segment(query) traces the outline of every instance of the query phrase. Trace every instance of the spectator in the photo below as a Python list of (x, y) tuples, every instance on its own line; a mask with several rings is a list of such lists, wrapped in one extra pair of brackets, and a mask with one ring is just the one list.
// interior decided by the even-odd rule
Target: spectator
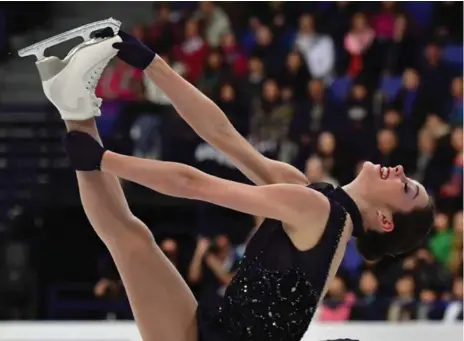
[(281, 94), (282, 102), (293, 107), (294, 105), (295, 98), (294, 97), (294, 92), (293, 87), (289, 86), (283, 86), (281, 89)]
[[(386, 109), (383, 114), (383, 123), (382, 127), (389, 130), (393, 131), (397, 135), (400, 145), (405, 146), (411, 146), (416, 144), (416, 140), (409, 130), (407, 124), (404, 119), (402, 115), (396, 108), (392, 107)], [(408, 163), (404, 165), (405, 169), (409, 172), (411, 166), (408, 161)]]
[[(248, 55), (251, 55), (251, 53), (256, 44), (256, 36), (259, 29), (263, 26), (263, 22), (261, 18), (260, 20), (257, 15), (252, 15), (248, 20), (248, 28), (244, 29), (246, 30), (241, 40), (241, 42), (243, 46), (248, 53)], [(256, 7), (259, 3), (260, 2), (255, 2), (253, 6), (246, 6), (249, 7)], [(247, 10), (249, 9), (248, 7)]]
[(221, 51), (224, 57), (224, 60), (227, 65), (229, 65), (234, 75), (239, 78), (245, 75), (247, 70), (247, 64), (246, 57), (244, 51), (238, 46), (235, 35), (231, 32), (227, 32), (222, 35), (221, 40)]
[(384, 303), (378, 296), (378, 281), (375, 275), (370, 271), (364, 271), (360, 277), (358, 287), (359, 287), (356, 302), (356, 304), (351, 311), (350, 320), (365, 321), (373, 321), (382, 320), (385, 318)]
[(184, 64), (187, 68), (186, 75), (187, 79), (192, 82), (196, 82), (201, 75), (205, 61), (206, 63), (209, 48), (201, 36), (197, 21), (190, 19), (185, 23), (184, 32), (184, 40), (174, 48), (174, 54), (175, 58)]
[(336, 46), (342, 47), (345, 33), (349, 30), (350, 26), (350, 19), (353, 14), (354, 7), (356, 7), (356, 2), (342, 1), (337, 1), (329, 8), (322, 18), (321, 22), (324, 32), (328, 33), (334, 40)]
[(214, 242), (203, 238), (199, 239), (188, 273), (188, 279), (190, 283), (196, 286), (197, 297), (205, 304), (213, 306), (218, 299), (224, 294), (224, 290), (227, 285), (232, 279), (234, 270), (237, 265), (236, 261), (238, 260), (234, 251), (231, 246), (227, 236), (222, 235), (215, 237)]
[(463, 124), (463, 81), (462, 77), (457, 77), (453, 79), (451, 87), (451, 99), (446, 107), (445, 114), (449, 123), (453, 126), (462, 126)]
[(194, 18), (204, 21), (205, 27), (205, 37), (207, 42), (211, 47), (215, 48), (219, 46), (221, 40), (223, 35), (231, 32), (231, 27), (230, 22), (228, 16), (217, 4), (212, 1), (200, 1), (199, 4), (199, 9), (195, 14)]
[(335, 51), (333, 41), (329, 36), (318, 34), (315, 29), (314, 18), (308, 14), (303, 14), (299, 20), (299, 30), (296, 37), (295, 46), (303, 56), (310, 74), (314, 78), (323, 79), (327, 82), (329, 82), (334, 73), (335, 63)]
[(160, 248), (166, 256), (171, 262), (175, 267), (178, 267), (179, 255), (178, 245), (176, 241), (172, 238), (168, 238), (162, 241), (160, 245)]
[(233, 85), (229, 83), (224, 83), (220, 86), (219, 93), (219, 97), (216, 101), (217, 105), (222, 109), (234, 126), (242, 135), (246, 136), (248, 133), (248, 115), (247, 108), (242, 105), (242, 101), (237, 97), (236, 91)]
[(211, 97), (214, 93), (221, 82), (229, 78), (229, 74), (228, 67), (224, 61), (223, 54), (218, 50), (212, 50), (209, 54), (203, 72), (201, 76), (197, 82), (197, 86), (206, 96)]
[(252, 107), (251, 128), (251, 136), (253, 141), (260, 142), (269, 142), (279, 144), (287, 140), (288, 132), (289, 128), (294, 112), (293, 108), (287, 104), (283, 104), (280, 95), (280, 90), (275, 80), (269, 79), (264, 82), (262, 89), (262, 94), (260, 98), (255, 100)]
[(300, 10), (293, 3), (289, 2), (247, 2), (247, 7), (251, 13), (252, 17), (252, 21), (256, 23), (270, 25), (275, 32), (282, 33), (290, 24), (296, 20), (297, 11)]
[(326, 171), (323, 166), (322, 161), (318, 156), (312, 156), (306, 161), (305, 174), (308, 179), (310, 183), (314, 183), (323, 182), (329, 183), (335, 186), (339, 185), (336, 179), (332, 178)]
[(449, 225), (449, 220), (447, 215), (443, 213), (437, 213), (435, 217), (434, 232), (433, 236), (429, 238), (428, 246), (432, 253), (435, 258), (444, 265), (448, 264), (450, 260), (452, 242), (454, 234)]
[(347, 74), (353, 77), (357, 77), (361, 72), (366, 70), (366, 63), (368, 63), (369, 53), (373, 45), (375, 38), (375, 32), (369, 26), (365, 15), (361, 13), (356, 13), (353, 17), (350, 31), (345, 35), (344, 44), (346, 50), (350, 56), (349, 65), (347, 70)]
[(463, 212), (462, 210), (458, 210), (453, 216), (452, 224), (454, 233), (454, 237), (455, 239), (459, 237), (460, 234), (461, 236), (464, 228), (463, 221)]
[(417, 320), (441, 320), (443, 316), (443, 308), (438, 299), (437, 293), (431, 289), (423, 289), (419, 295), (419, 301), (417, 309), (416, 316)]
[(417, 150), (415, 157), (415, 162), (411, 166), (413, 173), (412, 177), (424, 185), (426, 189), (432, 193), (436, 193), (440, 185), (440, 181), (442, 164), (436, 154), (437, 148), (436, 141), (430, 131), (423, 129), (418, 133)]
[[(123, 299), (125, 295), (124, 289), (118, 272), (114, 263), (112, 259), (105, 258), (100, 269), (100, 278), (94, 287), (94, 295), (97, 299), (113, 303), (119, 301)], [(105, 313), (104, 319), (113, 320), (121, 316), (119, 311), (109, 308)]]
[(373, 142), (375, 137), (373, 133), (374, 129), (374, 123), (372, 109), (372, 99), (367, 89), (366, 85), (358, 81), (352, 87), (346, 103), (346, 118), (343, 120), (346, 121), (344, 130), (346, 135), (350, 137), (350, 148), (356, 151), (358, 157), (365, 158), (372, 154), (372, 150), (368, 149), (374, 144), (368, 142)]
[(193, 287), (194, 294), (196, 294), (198, 300), (200, 293), (200, 285), (203, 279), (203, 264), (204, 258), (206, 254), (210, 247), (210, 241), (206, 238), (199, 238), (188, 270), (187, 279), (188, 283)]
[(344, 35), (349, 31), (350, 25), (350, 20), (357, 5), (357, 2), (343, 1), (338, 1), (333, 3), (323, 16), (320, 22), (322, 24), (323, 32), (328, 33), (334, 41), (335, 53), (335, 64), (336, 74), (340, 76), (344, 76), (348, 67), (348, 54), (344, 47)]
[(451, 251), (449, 264), (449, 268), (452, 274), (456, 277), (463, 277), (463, 214), (462, 210), (454, 214), (453, 223), (453, 229), (454, 233), (452, 246)]
[[(290, 27), (291, 23), (296, 20), (295, 9), (291, 2), (285, 2), (273, 1), (271, 2), (267, 2), (269, 11), (269, 19), (265, 22), (269, 22), (273, 31), (279, 39), (279, 40), (284, 41), (285, 34)], [(283, 46), (281, 47), (287, 49), (287, 46)], [(285, 41), (282, 45), (286, 45)]]
[(398, 138), (396, 134), (391, 130), (385, 129), (381, 129), (377, 134), (377, 149), (376, 156), (373, 158), (374, 162), (388, 167), (395, 167), (399, 165), (403, 164), (404, 158), (398, 144)]
[(310, 77), (308, 71), (303, 62), (301, 54), (296, 51), (291, 51), (287, 56), (285, 65), (278, 78), (279, 82), (282, 86), (290, 87), (294, 94), (295, 100), (301, 100), (305, 95), (305, 89), (307, 84)]
[(409, 321), (415, 318), (415, 302), (414, 294), (415, 286), (414, 279), (410, 276), (402, 276), (396, 283), (396, 296), (393, 301), (389, 308), (388, 313), (388, 320), (393, 322), (394, 321), (398, 322), (401, 321)]
[(275, 40), (274, 36), (269, 27), (265, 26), (261, 26), (256, 30), (255, 39), (255, 43), (250, 55), (254, 56), (259, 57), (264, 63), (266, 70), (277, 70), (281, 67), (283, 58), (282, 59), (281, 51)]
[[(416, 132), (422, 125), (424, 123), (427, 105), (425, 95), (419, 87), (420, 83), (420, 77), (416, 70), (411, 69), (407, 69), (403, 75), (402, 87), (394, 100), (394, 107), (402, 113), (407, 130), (410, 132)], [(413, 133), (414, 138), (417, 134)]]
[(170, 52), (172, 48), (179, 40), (180, 34), (178, 25), (173, 22), (172, 18), (171, 5), (167, 2), (154, 2), (154, 20), (143, 33), (144, 34), (137, 37), (140, 38), (151, 48), (159, 54), (166, 54)]
[(434, 113), (430, 113), (432, 114), (427, 115), (426, 120), (424, 124), (424, 128), (428, 130), (438, 142), (443, 142), (443, 140), (450, 136), (450, 128), (442, 118), (438, 115)]
[(433, 34), (450, 42), (455, 43), (462, 43), (463, 39), (462, 25), (463, 19), (462, 15), (463, 11), (463, 3), (456, 1), (438, 1), (434, 3), (434, 21), (433, 26), (434, 30)]
[(456, 153), (454, 158), (452, 168), (448, 180), (440, 189), (440, 193), (443, 199), (447, 201), (447, 205), (450, 209), (454, 211), (460, 209), (462, 206), (463, 165), (463, 132), (461, 127), (457, 127), (453, 129), (451, 136), (451, 145), (455, 153)]
[(346, 286), (344, 282), (341, 278), (337, 276), (331, 281), (328, 289), (327, 294), (322, 304), (320, 313), (319, 320), (325, 322), (340, 322), (348, 320), (351, 312), (352, 307), (355, 301), (355, 297), (353, 293), (347, 292)]
[(395, 131), (399, 136), (400, 134), (403, 121), (403, 120), (402, 116), (398, 110), (394, 108), (388, 108), (384, 111), (383, 116), (383, 128), (388, 129)]
[(320, 133), (317, 139), (317, 149), (316, 147), (317, 154), (322, 160), (325, 170), (330, 173), (333, 171), (335, 164), (336, 159), (335, 155), (337, 146), (335, 136), (329, 132), (325, 131)]
[(266, 72), (263, 60), (256, 56), (252, 56), (248, 61), (248, 73), (244, 81), (244, 93), (247, 99), (249, 105), (255, 101), (260, 96), (262, 87), (266, 77)]
[(335, 131), (339, 125), (335, 117), (336, 109), (333, 103), (327, 97), (326, 90), (322, 81), (318, 80), (313, 80), (308, 83), (306, 95), (306, 100), (300, 102), (297, 108), (297, 112), (292, 123), (291, 135), (293, 140), (299, 145), (300, 149), (299, 158), (303, 164), (311, 153), (311, 147), (313, 147), (315, 138), (320, 131), (325, 130)]
[(398, 259), (388, 264), (382, 263), (371, 265), (370, 269), (375, 273), (379, 281), (379, 295), (388, 299), (386, 303), (390, 304), (392, 299), (394, 298), (397, 293), (396, 287), (399, 279), (405, 276), (413, 276), (417, 268), (418, 263), (416, 255), (412, 253), (403, 259)]
[(417, 42), (411, 33), (409, 28), (407, 19), (404, 14), (398, 14), (395, 19), (392, 38), (385, 42), (384, 51), (384, 71), (390, 74), (396, 75), (397, 74), (402, 74), (406, 69), (413, 68), (416, 62), (417, 56)]
[(462, 321), (463, 319), (463, 281), (462, 276), (454, 280), (453, 284), (451, 297), (450, 302), (446, 309), (443, 317), (444, 321), (449, 323), (457, 320)]
[(421, 70), (422, 86), (424, 92), (424, 96), (428, 99), (428, 108), (432, 110), (439, 111), (443, 106), (445, 104), (448, 97), (449, 86), (453, 73), (449, 66), (444, 63), (442, 59), (442, 48), (437, 42), (431, 42), (426, 46), (425, 63)]
[(237, 258), (235, 252), (230, 243), (229, 238), (225, 235), (220, 235), (215, 237), (213, 246), (210, 250), (210, 252), (206, 255), (205, 262), (209, 269), (213, 272), (221, 286), (220, 291), (222, 296), (225, 292), (223, 291), (230, 282), (232, 280), (237, 263), (236, 264)]
[[(436, 142), (436, 150), (435, 155), (439, 158), (442, 169), (448, 169), (452, 167), (453, 160), (455, 157), (455, 153), (451, 145), (451, 129), (439, 115), (432, 113), (427, 116), (424, 125), (424, 129), (431, 133)], [(437, 183), (442, 184), (446, 181), (449, 174), (445, 172), (440, 172), (440, 177), (439, 182), (437, 179)]]
[(106, 68), (101, 77), (96, 89), (96, 96), (106, 100), (120, 100), (131, 101), (140, 100), (144, 98), (142, 83), (142, 72), (128, 65), (121, 60), (117, 59), (114, 63)]
[(447, 286), (451, 279), (451, 274), (446, 268), (446, 267), (436, 261), (428, 249), (425, 246), (416, 251), (417, 266), (414, 270), (416, 284), (416, 288), (418, 292), (425, 289), (429, 289), (438, 292), (442, 292), (447, 289)]
[(395, 17), (396, 7), (397, 3), (393, 1), (381, 1), (381, 7), (380, 12), (375, 15), (372, 20), (372, 27), (375, 32), (378, 39), (383, 40), (392, 39), (394, 35), (395, 21)]

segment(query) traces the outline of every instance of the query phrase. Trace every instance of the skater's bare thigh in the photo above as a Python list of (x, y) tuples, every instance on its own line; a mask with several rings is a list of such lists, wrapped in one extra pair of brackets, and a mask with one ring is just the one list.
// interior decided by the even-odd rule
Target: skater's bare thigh
[[(129, 234), (119, 241), (113, 240), (112, 244), (107, 244), (114, 259), (122, 278), (138, 326), (144, 341), (197, 341), (197, 334), (196, 313), (197, 303), (190, 290), (176, 269), (167, 258), (155, 242), (151, 234), (141, 221), (136, 218), (132, 224), (139, 225), (137, 234)], [(144, 231), (145, 236), (140, 235), (140, 231)], [(131, 231), (130, 227), (126, 231)]]

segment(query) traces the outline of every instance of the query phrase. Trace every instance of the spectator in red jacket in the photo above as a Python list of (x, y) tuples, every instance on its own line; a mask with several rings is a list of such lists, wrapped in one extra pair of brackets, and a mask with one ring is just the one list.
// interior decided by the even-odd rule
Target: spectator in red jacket
[(172, 15), (171, 10), (171, 6), (166, 1), (161, 3), (155, 3), (155, 14), (153, 22), (147, 28), (144, 33), (144, 39), (143, 39), (148, 46), (154, 49), (160, 54), (164, 54), (170, 52), (172, 48), (178, 41), (180, 33), (178, 25), (171, 20)]
[(247, 72), (247, 59), (245, 53), (237, 43), (236, 38), (233, 32), (228, 32), (222, 35), (221, 40), (220, 47), (224, 57), (225, 62), (231, 67), (232, 71), (235, 76), (240, 77), (244, 76)]
[(349, 68), (348, 66), (347, 74), (354, 77), (358, 76), (365, 68), (365, 56), (375, 40), (375, 32), (369, 25), (365, 15), (361, 13), (358, 13), (353, 16), (351, 30), (345, 35), (344, 46), (350, 57)]
[(175, 57), (187, 67), (186, 77), (189, 81), (196, 82), (201, 75), (203, 68), (208, 56), (209, 49), (206, 43), (200, 33), (198, 22), (191, 19), (185, 23), (184, 32), (184, 39), (174, 50)]
[(128, 65), (121, 60), (117, 59), (115, 63), (106, 68), (100, 80), (96, 89), (96, 96), (106, 100), (111, 100), (115, 99), (129, 101), (141, 100), (143, 97), (142, 72)]

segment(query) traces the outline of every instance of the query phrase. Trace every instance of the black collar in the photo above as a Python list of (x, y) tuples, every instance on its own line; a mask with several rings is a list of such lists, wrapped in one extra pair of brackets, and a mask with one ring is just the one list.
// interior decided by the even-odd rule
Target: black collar
[(350, 216), (353, 223), (353, 236), (358, 237), (365, 233), (363, 222), (361, 214), (357, 205), (351, 197), (340, 187), (336, 187), (334, 193), (334, 199), (340, 203), (345, 209)]

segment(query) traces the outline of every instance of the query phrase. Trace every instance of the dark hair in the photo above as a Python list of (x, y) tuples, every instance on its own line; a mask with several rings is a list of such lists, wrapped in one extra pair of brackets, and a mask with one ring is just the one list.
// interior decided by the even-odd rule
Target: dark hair
[(431, 197), (426, 207), (416, 209), (408, 213), (394, 213), (393, 218), (394, 228), (392, 232), (380, 233), (372, 231), (368, 231), (357, 239), (357, 248), (364, 258), (371, 261), (380, 259), (386, 255), (391, 256), (396, 256), (413, 250), (421, 245), (425, 238), (433, 227), (434, 221), (434, 207)]

